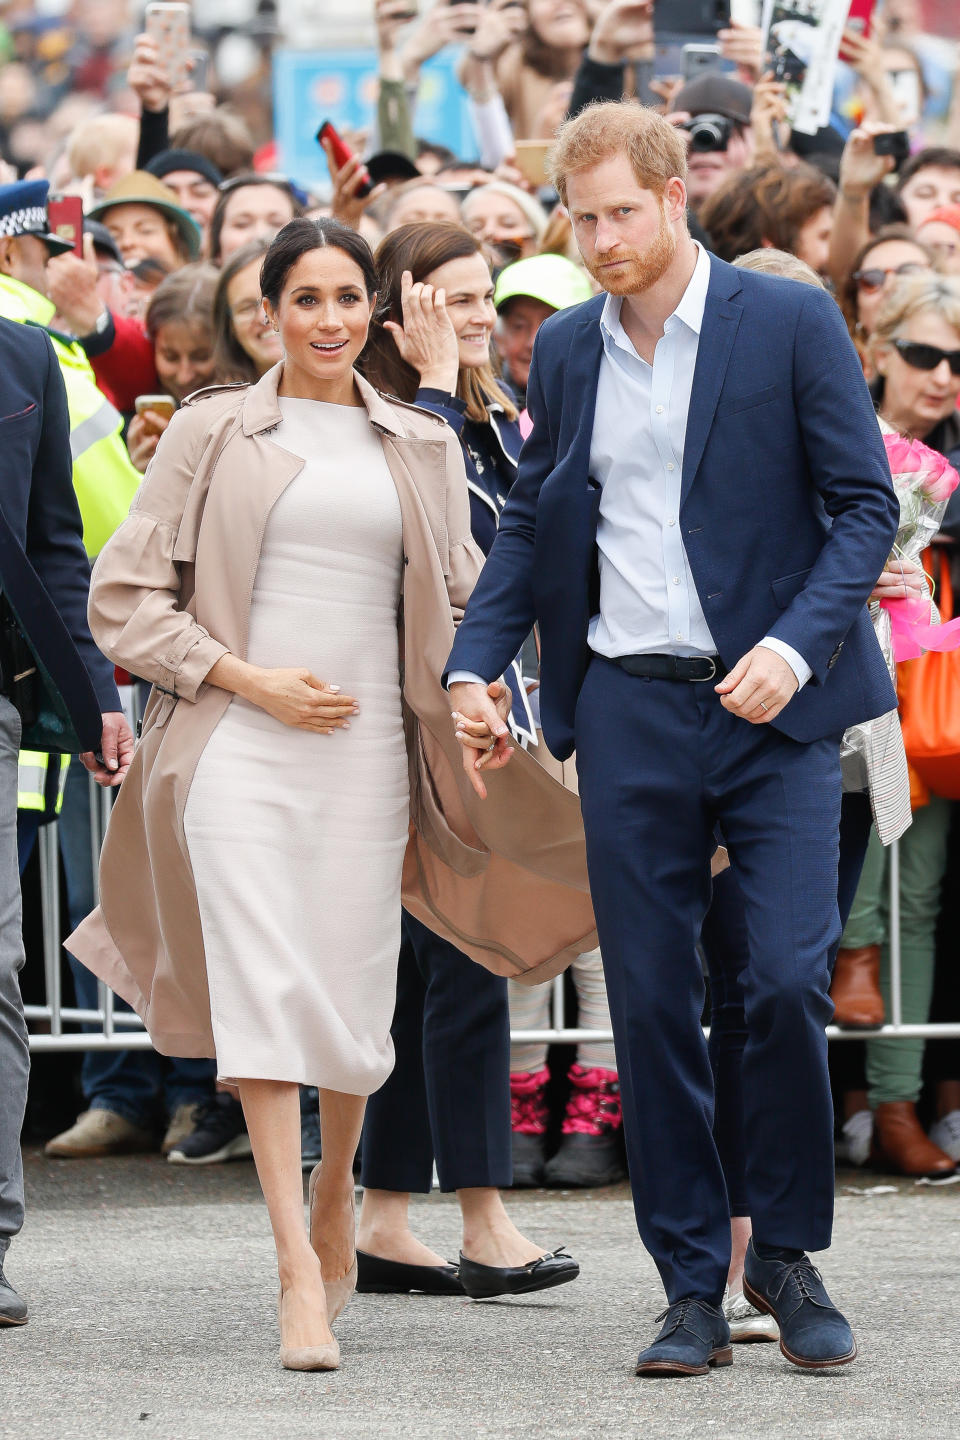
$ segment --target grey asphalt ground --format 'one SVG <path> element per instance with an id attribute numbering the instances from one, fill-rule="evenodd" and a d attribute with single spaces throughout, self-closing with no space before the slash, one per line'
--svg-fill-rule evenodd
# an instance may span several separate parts
<path id="1" fill-rule="evenodd" d="M 356 1296 L 336 1326 L 344 1360 L 337 1374 L 294 1374 L 278 1366 L 272 1241 L 251 1163 L 186 1171 L 153 1157 L 50 1163 L 33 1150 L 26 1157 L 29 1221 L 6 1266 L 33 1309 L 28 1327 L 0 1332 L 0 1436 L 18 1440 L 365 1440 L 434 1436 L 441 1440 L 564 1440 L 568 1437 L 625 1436 L 768 1440 L 772 1437 L 960 1437 L 960 1185 L 925 1189 L 902 1181 L 892 1195 L 843 1194 L 843 1186 L 873 1187 L 881 1178 L 863 1173 L 841 1175 L 834 1249 L 820 1259 L 831 1290 L 857 1330 L 862 1357 L 848 1369 L 818 1377 L 795 1371 L 771 1344 L 736 1347 L 734 1366 L 703 1379 L 639 1381 L 631 1373 L 636 1350 L 651 1337 L 661 1298 L 655 1271 L 638 1244 L 627 1189 L 572 1195 L 538 1192 L 512 1196 L 510 1206 L 524 1230 L 549 1247 L 565 1241 L 583 1265 L 580 1281 L 538 1297 L 495 1303 L 411 1297 Z M 437 1194 L 414 1202 L 415 1225 L 422 1236 L 450 1256 L 458 1250 L 457 1209 Z"/>

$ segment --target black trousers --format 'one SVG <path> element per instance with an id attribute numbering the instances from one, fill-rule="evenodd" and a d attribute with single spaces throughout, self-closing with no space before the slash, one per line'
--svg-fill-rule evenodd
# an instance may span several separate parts
<path id="1" fill-rule="evenodd" d="M 509 1082 L 509 1017 L 506 979 L 492 975 L 404 911 L 395 1014 L 391 1030 L 396 1054 L 395 1068 L 383 1087 L 369 1098 L 363 1130 L 361 1180 L 364 1187 L 401 1192 L 430 1192 L 435 1160 L 442 1191 L 479 1187 L 508 1188 L 512 1182 L 512 1143 Z"/>

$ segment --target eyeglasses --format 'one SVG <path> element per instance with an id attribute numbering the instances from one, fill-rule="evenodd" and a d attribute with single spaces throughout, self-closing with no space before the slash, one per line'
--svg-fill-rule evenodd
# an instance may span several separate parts
<path id="1" fill-rule="evenodd" d="M 886 269 L 877 267 L 872 267 L 854 272 L 852 278 L 859 288 L 867 293 L 879 291 L 883 287 L 889 275 L 906 275 L 925 272 L 931 269 L 929 265 L 919 262 L 907 262 L 899 266 Z"/>
<path id="2" fill-rule="evenodd" d="M 960 349 L 948 351 L 934 345 L 897 339 L 892 342 L 894 348 L 908 366 L 923 371 L 933 371 L 944 361 L 948 361 L 951 372 L 954 376 L 960 377 Z"/>

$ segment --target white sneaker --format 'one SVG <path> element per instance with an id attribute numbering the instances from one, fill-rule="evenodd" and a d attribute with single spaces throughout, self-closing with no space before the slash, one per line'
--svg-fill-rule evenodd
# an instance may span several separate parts
<path id="1" fill-rule="evenodd" d="M 960 1162 L 960 1108 L 950 1112 L 945 1116 L 935 1122 L 929 1133 L 930 1141 L 947 1154 L 955 1161 Z"/>
<path id="2" fill-rule="evenodd" d="M 777 1341 L 779 1337 L 779 1329 L 776 1321 L 772 1315 L 761 1313 L 747 1300 L 741 1291 L 730 1292 L 729 1287 L 725 1290 L 722 1308 L 729 1325 L 732 1344 L 763 1341 Z"/>
<path id="3" fill-rule="evenodd" d="M 871 1151 L 873 1134 L 873 1115 L 871 1109 L 856 1111 L 843 1125 L 841 1135 L 836 1142 L 835 1151 L 838 1160 L 857 1167 L 861 1167 L 866 1164 Z"/>

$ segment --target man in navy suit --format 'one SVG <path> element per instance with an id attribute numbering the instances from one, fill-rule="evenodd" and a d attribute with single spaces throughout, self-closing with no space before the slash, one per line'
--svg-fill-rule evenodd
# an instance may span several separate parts
<path id="1" fill-rule="evenodd" d="M 805 1369 L 847 1363 L 857 1354 L 854 1337 L 804 1252 L 829 1246 L 833 1211 L 833 1116 L 827 1067 L 828 953 L 838 933 L 839 740 L 845 727 L 894 709 L 896 698 L 864 606 L 894 541 L 899 516 L 883 446 L 859 364 L 834 301 L 814 288 L 733 268 L 708 256 L 687 233 L 684 140 L 659 115 L 629 103 L 591 107 L 561 128 L 553 154 L 554 177 L 586 265 L 608 293 L 546 321 L 537 338 L 527 400 L 534 424 L 495 543 L 458 633 L 446 674 L 468 773 L 482 796 L 485 769 L 501 769 L 511 754 L 503 719 L 488 690 L 538 621 L 542 646 L 541 713 L 546 744 L 561 759 L 576 749 L 589 868 L 616 1042 L 632 1188 L 640 1234 L 659 1269 L 669 1301 L 662 1330 L 637 1361 L 639 1375 L 700 1374 L 733 1358 L 721 1301 L 730 1255 L 729 1209 L 713 1134 L 712 1079 L 700 1023 L 704 985 L 694 949 L 710 895 L 709 862 L 719 824 L 744 893 L 751 947 L 744 978 L 749 1039 L 743 1063 L 752 1239 L 743 1291 L 779 1321 L 783 1353 Z"/>
<path id="2" fill-rule="evenodd" d="M 23 960 L 16 822 L 21 717 L 13 702 L 20 697 L 17 666 L 24 664 L 21 651 L 10 648 L 13 617 L 68 712 L 81 745 L 89 747 L 81 758 L 101 785 L 118 786 L 132 759 L 133 737 L 121 710 L 112 667 L 95 646 L 86 622 L 89 569 L 72 475 L 69 423 L 64 385 L 51 341 L 41 329 L 0 319 L 0 590 L 7 617 L 0 639 L 0 1326 L 24 1324 L 28 1306 L 3 1274 L 4 1257 L 23 1220 L 23 1177 L 19 1141 L 26 1101 L 29 1054 L 19 983 Z M 39 245 L 60 244 L 49 232 L 43 207 L 27 207 L 4 215 L 5 234 L 16 233 Z"/>

